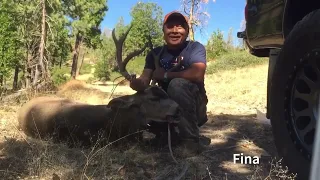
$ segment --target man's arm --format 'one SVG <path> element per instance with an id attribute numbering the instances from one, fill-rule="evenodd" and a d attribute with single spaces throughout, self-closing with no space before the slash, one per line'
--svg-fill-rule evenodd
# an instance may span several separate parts
<path id="1" fill-rule="evenodd" d="M 168 79 L 179 78 L 183 78 L 188 80 L 192 82 L 202 82 L 204 81 L 204 77 L 206 69 L 206 64 L 200 62 L 198 63 L 194 63 L 187 69 L 183 71 L 177 72 L 168 72 L 167 75 Z"/>
<path id="2" fill-rule="evenodd" d="M 152 76 L 153 70 L 154 72 L 155 66 L 154 61 L 151 53 L 148 53 L 147 57 L 146 55 L 144 70 L 143 70 L 141 75 L 136 79 L 131 81 L 130 86 L 132 88 L 135 90 L 141 90 L 145 89 L 149 86 Z"/>
<path id="3" fill-rule="evenodd" d="M 144 69 L 141 75 L 138 79 L 141 79 L 145 87 L 147 87 L 150 83 L 153 71 L 152 69 Z"/>
<path id="4" fill-rule="evenodd" d="M 140 79 L 143 81 L 143 85 L 144 83 L 147 87 L 149 85 L 152 78 L 152 74 L 155 69 L 155 63 L 152 55 L 150 51 L 146 56 L 144 69 L 140 77 L 138 78 Z"/>
<path id="5" fill-rule="evenodd" d="M 179 72 L 168 72 L 167 75 L 168 79 L 179 78 L 183 78 L 188 80 L 192 82 L 203 82 L 204 80 L 205 73 L 206 69 L 206 51 L 205 47 L 201 44 L 197 42 L 196 46 L 193 48 L 192 53 L 190 59 L 190 67 L 187 69 L 183 71 Z"/>

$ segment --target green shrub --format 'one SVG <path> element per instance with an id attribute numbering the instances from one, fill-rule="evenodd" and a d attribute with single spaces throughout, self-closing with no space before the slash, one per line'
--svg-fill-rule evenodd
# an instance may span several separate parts
<path id="1" fill-rule="evenodd" d="M 268 59 L 266 58 L 262 58 L 256 57 L 252 55 L 246 51 L 242 50 L 243 51 L 233 51 L 229 53 L 223 55 L 208 65 L 207 72 L 209 74 L 215 73 L 221 71 L 230 70 L 234 70 L 238 68 L 242 68 L 246 67 L 251 66 L 262 64 L 268 61 Z"/>
<path id="2" fill-rule="evenodd" d="M 110 81 L 114 81 L 116 79 L 120 80 L 124 79 L 124 77 L 118 78 L 119 77 L 122 75 L 118 72 L 114 71 L 110 73 L 109 81 L 110 79 Z"/>
<path id="3" fill-rule="evenodd" d="M 95 78 L 93 77 L 89 77 L 86 81 L 87 84 L 92 84 L 95 80 Z"/>
<path id="4" fill-rule="evenodd" d="M 209 61 L 215 59 L 216 59 L 222 55 L 223 55 L 228 52 L 227 44 L 224 40 L 224 38 L 222 33 L 218 28 L 218 30 L 213 32 L 210 37 L 206 46 L 207 54 L 207 58 Z"/>
<path id="5" fill-rule="evenodd" d="M 103 79 L 106 80 L 110 80 L 110 78 L 111 68 L 109 64 L 106 60 L 101 59 L 99 60 L 98 60 L 94 67 L 95 69 L 94 73 L 94 77 L 99 79 L 99 80 Z"/>
<path id="6" fill-rule="evenodd" d="M 145 57 L 143 56 L 138 56 L 140 57 L 135 57 L 135 59 L 130 60 L 128 64 L 127 65 L 127 70 L 129 73 L 140 74 L 142 73 L 145 63 Z"/>
<path id="7" fill-rule="evenodd" d="M 51 73 L 51 77 L 55 86 L 58 86 L 65 83 L 70 80 L 70 76 L 68 75 L 70 72 L 70 68 L 65 66 L 60 68 L 59 66 L 56 66 L 52 68 Z"/>
<path id="8" fill-rule="evenodd" d="M 133 74 L 141 74 L 143 70 L 145 62 L 145 57 L 141 56 L 137 57 L 135 57 L 135 58 L 129 61 L 126 67 L 128 73 Z M 123 77 L 119 78 L 121 75 L 118 71 L 111 71 L 109 75 L 109 79 L 108 80 L 112 81 L 118 78 L 118 80 L 120 80 L 124 79 Z"/>
<path id="9" fill-rule="evenodd" d="M 90 74 L 91 72 L 92 66 L 88 63 L 83 62 L 83 64 L 80 70 L 80 73 L 78 74 Z"/>

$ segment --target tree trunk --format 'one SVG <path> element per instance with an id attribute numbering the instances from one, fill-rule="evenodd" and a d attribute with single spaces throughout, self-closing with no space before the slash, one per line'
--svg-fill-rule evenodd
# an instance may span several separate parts
<path id="1" fill-rule="evenodd" d="M 63 59 L 61 54 L 59 65 L 59 66 L 61 70 L 62 65 L 62 61 Z"/>
<path id="2" fill-rule="evenodd" d="M 5 76 L 3 76 L 3 81 L 2 79 L 3 87 L 4 85 L 7 90 L 6 84 L 7 86 L 7 80 Z"/>
<path id="3" fill-rule="evenodd" d="M 73 56 L 73 60 L 72 64 L 71 75 L 72 79 L 76 79 L 77 69 L 78 61 L 80 46 L 82 39 L 81 35 L 80 34 L 79 32 L 76 36 L 75 47 L 74 45 Z"/>
<path id="4" fill-rule="evenodd" d="M 26 87 L 26 86 L 25 71 L 23 67 L 22 71 L 23 75 L 22 75 L 20 80 L 18 82 L 18 89 L 25 89 Z"/>
<path id="5" fill-rule="evenodd" d="M 113 66 L 113 71 L 119 71 L 119 67 L 117 63 L 114 63 Z"/>
<path id="6" fill-rule="evenodd" d="M 52 57 L 52 67 L 55 67 L 56 59 L 56 57 Z M 57 52 L 53 53 L 56 54 L 56 53 Z"/>
<path id="7" fill-rule="evenodd" d="M 194 1 L 196 0 L 191 0 L 190 14 L 189 21 L 189 37 L 191 41 L 194 41 L 194 33 L 193 24 L 194 26 L 193 21 L 193 16 L 195 3 Z"/>
<path id="8" fill-rule="evenodd" d="M 31 80 L 32 74 L 32 69 L 30 67 L 31 57 L 31 53 L 29 52 L 29 48 L 30 49 L 28 45 L 26 44 L 27 49 L 26 52 L 26 59 L 25 63 L 26 63 L 24 70 L 24 74 L 25 84 L 26 89 L 30 88 L 32 79 Z"/>
<path id="9" fill-rule="evenodd" d="M 79 64 L 78 63 L 76 75 L 77 77 L 79 75 L 82 64 L 82 63 L 81 59 L 82 60 L 80 57 L 80 61 L 79 63 L 79 58 L 81 54 L 82 51 L 81 46 L 82 48 L 82 43 L 81 42 L 79 46 L 79 50 L 78 54 L 79 52 L 78 56 L 78 60 Z"/>
<path id="10" fill-rule="evenodd" d="M 0 86 L 3 86 L 3 75 L 0 75 Z"/>
<path id="11" fill-rule="evenodd" d="M 36 65 L 32 72 L 33 84 L 31 85 L 35 88 L 39 79 L 40 75 L 39 69 L 39 65 Z"/>
<path id="12" fill-rule="evenodd" d="M 32 72 L 30 67 L 31 57 L 32 51 L 31 53 L 30 46 L 26 41 L 25 46 L 26 51 L 25 60 L 25 65 L 23 70 L 24 72 L 25 88 L 28 89 L 30 88 L 31 84 L 31 72 Z M 25 32 L 24 37 L 24 39 L 28 39 L 27 38 L 29 34 L 28 27 L 28 23 L 24 23 L 26 24 L 23 26 Z M 26 21 L 26 17 L 24 17 L 24 22 Z M 26 11 L 25 9 L 25 13 L 26 15 Z"/>
<path id="13" fill-rule="evenodd" d="M 191 41 L 194 41 L 195 40 L 194 36 L 194 32 L 193 25 L 191 25 L 189 32 L 189 36 Z"/>
<path id="14" fill-rule="evenodd" d="M 13 86 L 13 90 L 17 90 L 18 88 L 18 79 L 19 71 L 19 67 L 17 64 L 15 67 L 14 77 Z"/>
<path id="15" fill-rule="evenodd" d="M 80 63 L 79 69 L 77 75 L 79 75 L 82 67 L 83 66 L 84 58 L 87 53 L 88 52 L 84 52 L 81 60 Z"/>
<path id="16" fill-rule="evenodd" d="M 41 74 L 41 76 L 43 81 L 47 80 L 48 74 L 46 66 L 44 62 L 44 52 L 45 48 L 46 30 L 46 9 L 45 0 L 40 0 L 40 1 L 42 8 L 42 16 L 41 33 L 41 39 L 39 47 L 39 58 L 38 63 L 36 66 L 35 78 L 34 78 L 33 82 L 33 86 L 35 86 L 38 81 L 39 78 Z"/>
<path id="17" fill-rule="evenodd" d="M 46 30 L 46 9 L 45 0 L 40 0 L 42 5 L 42 16 L 41 39 L 39 51 L 39 64 L 41 69 L 42 77 L 42 78 L 46 78 L 48 74 L 47 73 L 47 69 L 44 63 L 44 52 L 45 48 Z"/>

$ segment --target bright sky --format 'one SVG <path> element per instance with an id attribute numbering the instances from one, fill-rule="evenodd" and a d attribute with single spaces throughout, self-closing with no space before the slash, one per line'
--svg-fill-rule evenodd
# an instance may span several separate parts
<path id="1" fill-rule="evenodd" d="M 238 39 L 235 34 L 239 31 L 241 22 L 244 18 L 244 12 L 245 0 L 216 0 L 215 4 L 212 0 L 210 2 L 207 6 L 207 10 L 210 14 L 210 18 L 206 28 L 206 31 L 204 35 L 202 35 L 197 31 L 194 39 L 204 44 L 206 44 L 209 37 L 211 33 L 219 28 L 224 34 L 226 39 L 228 31 L 232 27 L 233 29 L 234 43 L 238 45 Z M 107 28 L 112 29 L 116 24 L 122 15 L 126 24 L 131 22 L 130 12 L 131 8 L 140 0 L 108 0 L 107 4 L 108 4 L 109 9 L 106 14 L 102 23 L 102 29 Z M 181 6 L 180 0 L 142 0 L 142 2 L 153 2 L 157 4 L 162 7 L 164 15 L 174 10 L 179 10 Z"/>

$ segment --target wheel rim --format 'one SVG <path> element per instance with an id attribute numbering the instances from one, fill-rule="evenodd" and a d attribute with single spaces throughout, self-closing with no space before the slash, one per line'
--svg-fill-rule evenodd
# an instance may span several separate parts
<path id="1" fill-rule="evenodd" d="M 303 153 L 310 159 L 312 152 L 313 145 L 315 132 L 315 128 L 317 120 L 319 115 L 320 81 L 320 50 L 319 49 L 311 51 L 313 53 L 308 53 L 305 57 L 300 60 L 301 66 L 298 68 L 295 67 L 296 73 L 292 86 L 291 93 L 289 93 L 291 98 L 285 98 L 290 99 L 289 108 L 289 120 L 288 124 L 291 136 L 293 139 L 294 143 L 302 153 Z"/>

